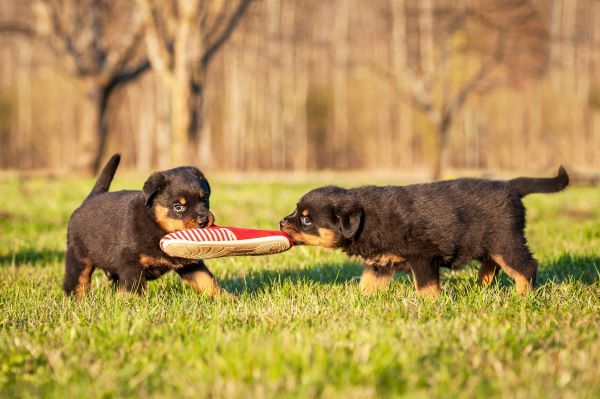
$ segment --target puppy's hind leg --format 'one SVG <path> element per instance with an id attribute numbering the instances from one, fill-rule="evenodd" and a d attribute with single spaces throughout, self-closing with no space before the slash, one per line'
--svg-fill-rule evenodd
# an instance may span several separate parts
<path id="1" fill-rule="evenodd" d="M 485 287 L 491 284 L 496 276 L 499 274 L 500 266 L 495 261 L 488 256 L 480 259 L 480 268 L 478 274 L 478 285 Z"/>
<path id="2" fill-rule="evenodd" d="M 524 236 L 519 242 L 514 242 L 502 249 L 490 254 L 490 256 L 509 276 L 515 280 L 516 284 L 517 292 L 522 296 L 534 290 L 535 286 L 538 265 L 536 260 L 532 256 L 526 245 Z"/>
<path id="3" fill-rule="evenodd" d="M 90 260 L 79 256 L 76 250 L 73 246 L 68 246 L 65 258 L 65 277 L 63 283 L 63 289 L 67 295 L 74 295 L 79 299 L 83 298 L 89 291 L 91 286 L 91 278 L 94 268 Z"/>

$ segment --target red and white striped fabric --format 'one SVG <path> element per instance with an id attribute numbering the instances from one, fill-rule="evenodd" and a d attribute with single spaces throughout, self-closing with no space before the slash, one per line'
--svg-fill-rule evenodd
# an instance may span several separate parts
<path id="1" fill-rule="evenodd" d="M 293 242 L 289 236 L 279 231 L 248 229 L 212 226 L 208 228 L 183 230 L 168 234 L 161 239 L 160 248 L 170 256 L 194 259 L 207 259 L 228 256 L 250 256 L 274 254 L 286 251 L 293 246 Z"/>

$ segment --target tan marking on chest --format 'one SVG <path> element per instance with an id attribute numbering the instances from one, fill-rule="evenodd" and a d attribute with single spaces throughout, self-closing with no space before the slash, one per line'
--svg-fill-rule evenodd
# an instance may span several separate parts
<path id="1" fill-rule="evenodd" d="M 365 264 L 372 266 L 378 265 L 383 266 L 388 265 L 392 265 L 404 263 L 406 259 L 396 254 L 390 253 L 385 253 L 377 255 L 367 258 L 362 258 Z"/>
<path id="2" fill-rule="evenodd" d="M 144 268 L 153 267 L 166 267 L 174 269 L 184 265 L 174 260 L 172 261 L 168 259 L 159 257 L 155 257 L 147 255 L 141 254 L 139 257 L 139 261 L 140 265 Z"/>

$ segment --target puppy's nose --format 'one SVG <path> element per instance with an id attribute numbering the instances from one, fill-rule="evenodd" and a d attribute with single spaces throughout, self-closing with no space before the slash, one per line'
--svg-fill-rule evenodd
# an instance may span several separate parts
<path id="1" fill-rule="evenodd" d="M 197 218 L 197 222 L 200 228 L 202 228 L 207 227 L 209 220 L 208 216 L 198 216 Z"/>
<path id="2" fill-rule="evenodd" d="M 283 220 L 282 219 L 279 223 L 279 229 L 282 230 L 285 224 L 285 221 Z"/>

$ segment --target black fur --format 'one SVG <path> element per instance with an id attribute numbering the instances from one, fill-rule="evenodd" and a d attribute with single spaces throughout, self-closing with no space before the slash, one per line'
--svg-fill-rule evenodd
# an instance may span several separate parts
<path id="1" fill-rule="evenodd" d="M 111 183 L 114 177 L 116 171 L 120 162 L 120 154 L 114 154 L 111 158 L 100 173 L 96 182 L 94 186 L 87 199 L 95 195 L 108 191 Z"/>
<path id="2" fill-rule="evenodd" d="M 479 179 L 462 179 L 425 184 L 381 187 L 369 186 L 347 189 L 331 186 L 316 189 L 301 197 L 294 212 L 280 222 L 281 230 L 292 236 L 296 243 L 341 248 L 346 254 L 363 258 L 374 281 L 390 277 L 396 270 L 413 271 L 418 290 L 429 287 L 436 291 L 439 287 L 439 267 L 457 268 L 474 259 L 484 264 L 479 276 L 482 283 L 497 273 L 500 267 L 517 280 L 519 291 L 523 293 L 533 288 L 538 266 L 528 249 L 524 232 L 526 211 L 520 199 L 525 195 L 537 192 L 548 193 L 562 190 L 568 183 L 568 175 L 562 166 L 557 177 L 545 179 L 520 178 L 507 181 L 494 181 Z"/>
<path id="3" fill-rule="evenodd" d="M 185 228 L 203 227 L 214 223 L 214 218 L 209 210 L 210 185 L 202 173 L 195 167 L 181 167 L 153 174 L 145 183 L 143 191 L 127 191 L 107 192 L 119 163 L 120 155 L 114 155 L 102 171 L 91 193 L 73 214 L 69 221 L 65 265 L 64 292 L 82 297 L 89 289 L 91 275 L 95 268 L 101 268 L 122 290 L 139 293 L 143 292 L 147 281 L 157 278 L 171 270 L 177 271 L 185 281 L 198 289 L 213 290 L 208 294 L 215 294 L 216 284 L 205 284 L 214 280 L 204 263 L 193 260 L 170 257 L 160 250 L 159 241 L 166 233 Z M 205 283 L 200 289 L 196 279 Z"/>
<path id="4" fill-rule="evenodd" d="M 560 166 L 556 177 L 552 178 L 530 178 L 522 177 L 510 180 L 509 185 L 522 197 L 532 193 L 551 193 L 563 190 L 569 184 L 569 177 L 567 172 L 563 166 Z"/>

